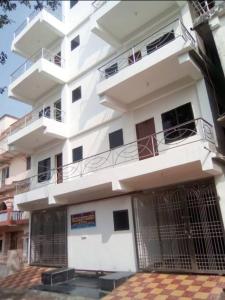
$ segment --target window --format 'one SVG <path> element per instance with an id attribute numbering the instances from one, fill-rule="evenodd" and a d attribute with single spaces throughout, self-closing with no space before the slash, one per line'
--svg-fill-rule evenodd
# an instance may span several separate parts
<path id="1" fill-rule="evenodd" d="M 113 211 L 114 230 L 114 231 L 129 230 L 129 221 L 128 210 L 120 210 L 118 211 Z"/>
<path id="2" fill-rule="evenodd" d="M 77 88 L 72 91 L 72 102 L 79 101 L 77 100 L 81 99 L 81 86 Z"/>
<path id="3" fill-rule="evenodd" d="M 72 151 L 74 152 L 72 152 L 73 158 L 73 162 L 77 162 L 83 159 L 83 147 L 81 146 L 76 148 L 75 147 Z"/>
<path id="4" fill-rule="evenodd" d="M 175 39 L 174 30 L 173 30 L 169 32 L 161 36 L 161 37 L 150 43 L 146 46 L 147 54 L 149 54 L 153 52 L 159 48 L 163 46 L 171 41 Z"/>
<path id="5" fill-rule="evenodd" d="M 61 51 L 57 53 L 54 57 L 54 63 L 59 66 L 61 66 Z"/>
<path id="6" fill-rule="evenodd" d="M 51 159 L 49 158 L 43 160 L 38 162 L 38 181 L 39 183 L 42 182 L 49 180 L 51 175 Z"/>
<path id="7" fill-rule="evenodd" d="M 105 78 L 107 78 L 113 75 L 118 72 L 118 64 L 116 63 L 114 64 L 109 67 L 105 69 Z"/>
<path id="8" fill-rule="evenodd" d="M 10 235 L 10 250 L 14 250 L 17 249 L 18 239 L 18 233 L 16 232 L 11 232 Z"/>
<path id="9" fill-rule="evenodd" d="M 50 106 L 46 107 L 45 107 L 43 111 L 43 109 L 39 111 L 39 118 L 44 117 L 42 116 L 49 118 L 50 118 L 51 113 Z"/>
<path id="10" fill-rule="evenodd" d="M 9 167 L 6 167 L 2 169 L 2 183 L 4 186 L 5 182 L 5 181 L 8 177 L 9 179 Z"/>
<path id="11" fill-rule="evenodd" d="M 54 104 L 54 119 L 59 122 L 62 122 L 62 118 L 61 103 L 61 99 L 57 100 Z"/>
<path id="12" fill-rule="evenodd" d="M 78 0 L 70 0 L 70 8 L 71 8 L 77 4 L 78 2 Z"/>
<path id="13" fill-rule="evenodd" d="M 72 40 L 71 41 L 71 51 L 72 51 L 80 45 L 80 39 L 79 35 L 77 36 Z"/>
<path id="14" fill-rule="evenodd" d="M 195 122 L 190 122 L 194 119 L 193 110 L 192 112 L 191 102 L 186 104 L 178 107 L 174 109 L 164 113 L 161 115 L 162 119 L 163 126 L 163 130 L 167 130 L 166 131 L 165 133 L 164 131 L 165 143 L 168 143 L 176 141 L 196 134 L 196 131 Z M 169 129 L 173 127 L 175 127 L 174 129 L 168 130 Z M 188 124 L 183 124 L 186 123 Z"/>
<path id="15" fill-rule="evenodd" d="M 123 130 L 121 129 L 118 130 L 113 132 L 109 134 L 109 141 L 110 149 L 112 149 L 120 146 L 124 144 L 123 137 Z"/>
<path id="16" fill-rule="evenodd" d="M 142 57 L 141 51 L 140 50 L 136 52 L 135 51 L 134 55 L 132 55 L 128 57 L 128 61 L 129 65 L 130 65 L 141 59 Z"/>
<path id="17" fill-rule="evenodd" d="M 31 168 L 31 157 L 29 156 L 27 157 L 26 158 L 26 170 L 30 170 Z"/>

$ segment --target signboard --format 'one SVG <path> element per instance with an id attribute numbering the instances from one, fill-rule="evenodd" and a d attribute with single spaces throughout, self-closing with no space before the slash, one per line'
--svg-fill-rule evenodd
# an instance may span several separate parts
<path id="1" fill-rule="evenodd" d="M 87 212 L 76 214 L 71 215 L 71 229 L 77 229 L 91 227 L 95 227 L 96 225 L 95 211 L 89 211 L 91 212 Z"/>

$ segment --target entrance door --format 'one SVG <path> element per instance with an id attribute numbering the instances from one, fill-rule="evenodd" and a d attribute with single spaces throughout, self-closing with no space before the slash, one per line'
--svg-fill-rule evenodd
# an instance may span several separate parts
<path id="1" fill-rule="evenodd" d="M 139 160 L 141 160 L 158 155 L 157 143 L 156 139 L 155 130 L 154 117 L 143 122 L 136 124 L 136 132 L 137 138 L 138 150 Z"/>
<path id="2" fill-rule="evenodd" d="M 55 157 L 56 162 L 57 178 L 57 184 L 62 183 L 63 181 L 63 171 L 62 166 L 63 162 L 62 153 L 58 154 Z"/>
<path id="3" fill-rule="evenodd" d="M 136 237 L 138 252 L 139 269 L 145 270 L 184 272 L 207 273 L 225 273 L 225 261 L 224 257 L 225 249 L 224 229 L 214 185 L 213 180 L 202 181 L 164 189 L 155 190 L 145 195 L 139 196 L 134 201 L 134 210 L 136 229 Z"/>
<path id="4" fill-rule="evenodd" d="M 49 266 L 62 267 L 67 266 L 67 216 L 65 208 L 56 208 L 58 209 L 46 210 L 40 211 L 32 213 L 31 224 L 31 245 L 30 252 L 31 264 L 34 265 Z"/>

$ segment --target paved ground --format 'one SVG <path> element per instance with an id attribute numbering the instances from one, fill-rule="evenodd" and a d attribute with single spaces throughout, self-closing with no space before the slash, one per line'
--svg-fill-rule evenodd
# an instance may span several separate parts
<path id="1" fill-rule="evenodd" d="M 41 273 L 52 269 L 48 268 L 40 267 L 27 266 L 19 272 L 15 273 L 17 274 L 10 275 L 0 280 L 0 288 L 16 289 L 20 289 L 29 288 L 35 285 L 37 285 L 41 283 Z"/>
<path id="2" fill-rule="evenodd" d="M 114 291 L 109 295 L 103 298 L 105 300 L 185 300 L 200 300 L 204 299 L 211 300 L 222 300 L 221 296 L 222 290 L 225 286 L 225 277 L 221 276 L 180 275 L 145 273 L 138 273 Z M 47 268 L 31 267 L 30 266 L 17 273 L 9 276 L 4 279 L 0 280 L 0 299 L 13 300 L 57 300 L 72 299 L 76 300 L 93 299 L 97 299 L 94 297 L 78 296 L 74 294 L 76 291 L 80 293 L 79 286 L 86 289 L 85 285 L 88 281 L 79 280 L 79 285 L 76 280 L 67 287 L 64 283 L 64 288 L 69 290 L 75 288 L 73 294 L 47 293 L 42 291 L 30 290 L 30 288 L 40 285 L 41 281 L 41 273 L 51 269 Z M 92 280 L 93 287 L 97 284 Z"/>
<path id="3" fill-rule="evenodd" d="M 143 273 L 139 273 L 134 276 L 121 286 L 113 291 L 111 294 L 103 298 L 105 300 L 136 300 L 140 299 L 145 300 L 203 300 L 201 299 L 213 300 L 222 299 L 221 296 L 222 288 L 225 288 L 225 277 L 221 276 L 209 276 L 187 275 L 156 274 Z"/>

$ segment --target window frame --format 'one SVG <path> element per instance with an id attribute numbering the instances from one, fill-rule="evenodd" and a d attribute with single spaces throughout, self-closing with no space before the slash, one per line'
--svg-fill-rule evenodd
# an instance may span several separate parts
<path id="1" fill-rule="evenodd" d="M 114 74 L 118 73 L 119 69 L 118 68 L 118 63 L 116 62 L 114 63 L 108 67 L 104 69 L 104 74 L 106 79 L 114 75 Z"/>
<path id="2" fill-rule="evenodd" d="M 78 35 L 74 37 L 70 42 L 70 47 L 72 53 L 76 48 L 78 48 L 80 45 L 80 35 Z M 75 43 L 77 44 L 72 44 Z"/>
<path id="3" fill-rule="evenodd" d="M 73 1 L 70 0 L 70 9 L 71 9 L 76 5 L 78 4 L 79 0 L 74 0 L 76 1 L 72 0 Z"/>
<path id="4" fill-rule="evenodd" d="M 51 176 L 51 157 L 49 157 L 40 161 L 38 161 L 38 183 L 41 183 L 49 180 Z M 41 166 L 41 162 L 42 164 L 43 162 L 47 162 L 47 167 L 43 165 L 44 166 Z M 46 167 L 46 171 L 44 171 L 40 172 L 41 167 L 44 168 Z"/>
<path id="5" fill-rule="evenodd" d="M 113 213 L 113 220 L 114 230 L 115 232 L 120 231 L 126 231 L 130 230 L 129 212 L 129 210 L 127 209 L 122 209 L 120 210 L 114 210 Z M 119 218 L 117 217 L 122 217 L 121 215 L 124 214 L 125 212 L 125 217 L 124 215 L 123 218 L 126 217 L 126 220 L 121 221 L 117 219 Z M 125 225 L 124 226 L 124 227 L 121 226 Z"/>
<path id="6" fill-rule="evenodd" d="M 5 184 L 5 180 L 9 178 L 10 177 L 9 173 L 10 175 L 10 166 L 5 166 L 7 167 L 2 168 L 2 173 L 1 171 L 2 175 L 1 181 L 3 185 Z"/>
<path id="7" fill-rule="evenodd" d="M 165 144 L 169 144 L 192 136 L 198 133 L 197 132 L 197 131 L 194 119 L 194 114 L 191 102 L 186 102 L 188 103 L 183 104 L 161 114 L 162 125 L 164 133 L 164 138 Z M 189 110 L 190 115 L 190 119 L 184 121 L 180 119 L 181 114 L 182 110 L 187 111 Z M 170 126 L 166 125 L 166 115 L 173 114 L 175 115 L 174 119 L 171 118 L 171 123 L 172 123 L 174 122 L 175 123 Z M 178 127 L 181 132 L 182 129 L 187 130 L 189 131 L 185 132 L 182 134 L 175 130 Z M 167 116 L 167 123 L 169 119 Z M 187 124 L 185 125 L 181 126 L 183 125 L 181 124 Z M 169 129 L 172 128 L 171 130 Z"/>
<path id="8" fill-rule="evenodd" d="M 27 156 L 26 159 L 26 170 L 31 170 L 31 156 Z"/>
<path id="9" fill-rule="evenodd" d="M 109 146 L 110 150 L 112 150 L 119 147 L 123 146 L 124 144 L 123 129 L 122 128 L 109 133 L 108 136 L 109 142 Z M 114 142 L 112 139 L 118 138 L 117 136 L 116 138 L 116 134 L 119 133 L 123 134 L 120 136 L 119 137 L 119 142 L 122 141 L 121 145 L 120 143 L 116 144 L 117 142 L 115 144 L 115 139 Z"/>
<path id="10" fill-rule="evenodd" d="M 81 86 L 78 86 L 78 87 L 72 90 L 72 103 L 74 103 L 78 101 L 82 98 L 82 91 Z M 75 93 L 79 93 L 77 94 L 77 98 L 75 99 L 74 100 L 74 95 Z"/>
<path id="11" fill-rule="evenodd" d="M 72 149 L 72 159 L 73 163 L 76 163 L 83 160 L 83 146 L 82 145 L 77 147 L 76 147 Z M 77 153 L 80 155 L 81 153 L 81 158 L 79 159 L 75 159 L 75 151 L 79 151 L 80 150 L 82 151 Z"/>
<path id="12" fill-rule="evenodd" d="M 3 251 L 3 246 L 4 244 L 2 236 L 0 239 L 0 252 L 2 255 Z"/>

